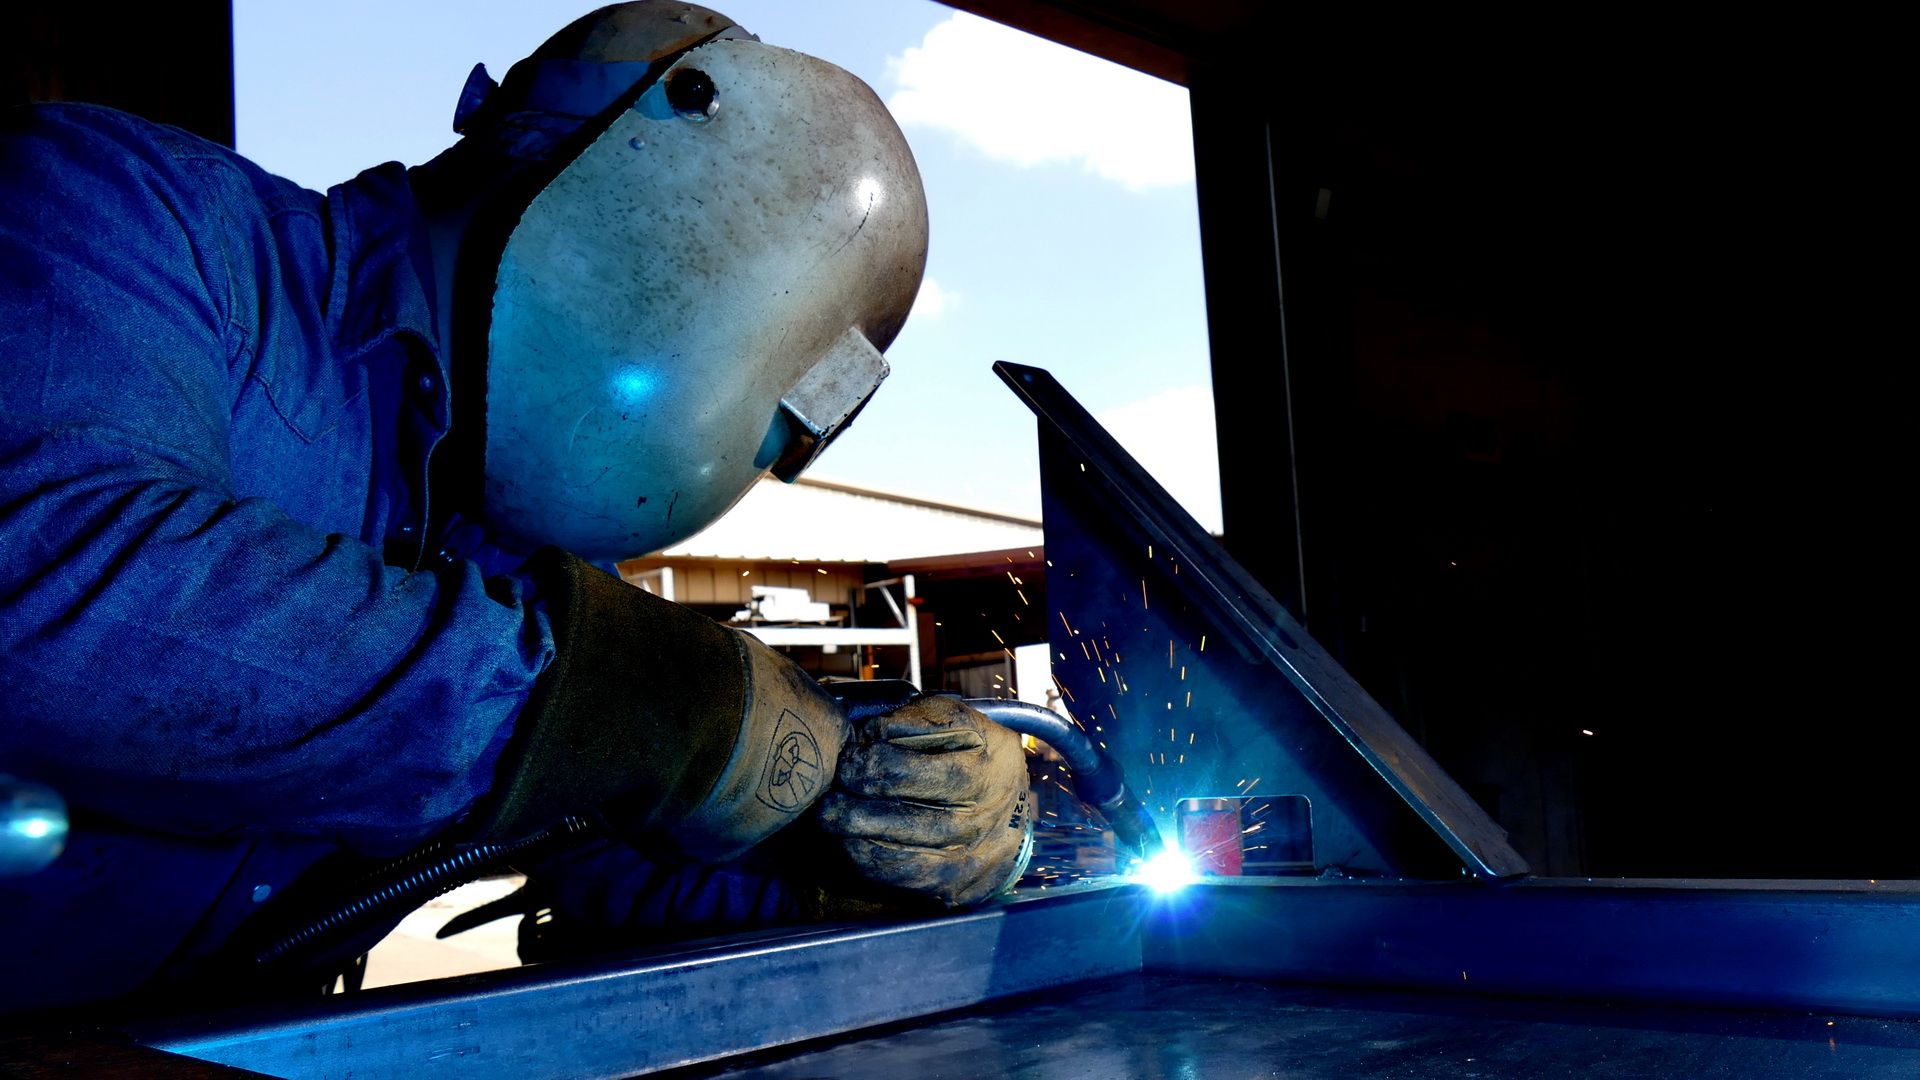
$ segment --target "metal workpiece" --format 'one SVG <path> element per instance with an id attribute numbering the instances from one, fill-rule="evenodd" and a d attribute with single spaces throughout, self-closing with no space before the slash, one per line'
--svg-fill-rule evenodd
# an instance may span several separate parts
<path id="1" fill-rule="evenodd" d="M 1378 875 L 1516 878 L 1530 870 L 1501 829 L 1399 724 L 1044 370 L 1002 362 L 994 368 L 1039 420 L 1053 671 L 1069 709 L 1088 723 L 1135 780 L 1148 807 L 1166 819 L 1180 798 L 1299 794 L 1311 800 L 1316 867 Z"/>
<path id="2" fill-rule="evenodd" d="M 583 963 L 537 965 L 474 976 L 143 1025 L 130 1033 L 144 1045 L 279 1076 L 612 1077 L 644 1073 L 970 1006 L 1002 997 L 1139 970 L 1143 950 L 1134 888 L 1060 889 L 930 920 L 771 932 Z"/>
<path id="3" fill-rule="evenodd" d="M 1920 1024 L 1896 1020 L 1461 998 L 1429 994 L 1381 993 L 1146 974 L 1091 983 L 933 1019 L 926 1024 L 698 1068 L 689 1075 L 796 1080 L 899 1080 L 904 1077 L 993 1077 L 1002 1080 L 1106 1080 L 1110 1078 L 1283 1077 L 1287 1080 L 1567 1080 L 1645 1080 L 1650 1077 L 1791 1077 L 1801 1080 L 1909 1079 L 1920 1072 Z"/>
<path id="4" fill-rule="evenodd" d="M 858 1061 L 921 1062 L 912 1074 L 1071 1076 L 1142 1076 L 1129 1055 L 1193 1061 L 1201 1074 L 1237 1075 L 1248 1054 L 1299 1064 L 1299 1075 L 1464 1075 L 1461 1044 L 1446 1040 L 1450 1026 L 1481 1031 L 1487 1051 L 1509 1033 L 1565 1067 L 1556 1072 L 1490 1070 L 1495 1075 L 1642 1075 L 1651 1055 L 1760 1051 L 1762 1044 L 1663 1042 L 1657 1033 L 1701 1022 L 1665 1009 L 1738 1006 L 1821 1016 L 1819 1040 L 1902 1039 L 1920 1049 L 1920 1026 L 1876 1026 L 1861 1017 L 1920 1018 L 1920 884 L 1543 879 L 1517 883 L 1218 878 L 1164 896 L 1136 886 L 1074 886 L 924 921 L 768 932 L 589 962 L 544 965 L 133 1027 L 138 1044 L 275 1075 L 359 1075 L 592 1077 L 634 1075 L 706 1062 L 750 1068 L 768 1058 L 725 1059 L 962 1008 L 993 1020 L 994 1035 L 964 1016 L 852 1040 Z M 1568 1023 L 1604 1025 L 1625 1014 L 1649 1019 L 1624 1024 L 1620 1037 L 1640 1040 L 1640 1054 L 1610 1074 L 1611 1039 L 1562 1040 Z M 1097 981 L 1121 975 L 1179 992 L 1149 994 L 1139 1008 L 1048 1004 L 1114 1001 Z M 817 1068 L 769 1075 L 881 1076 L 830 1050 L 793 1057 Z M 1519 997 L 1590 1002 L 1564 1019 L 1511 1027 L 1512 1009 L 1561 1009 L 1546 1000 L 1514 1004 Z M 1076 1073 L 1032 1048 L 1070 1043 L 1097 1055 Z M 1766 1012 L 1723 1013 L 1724 1030 L 1764 1033 Z M 1869 1071 L 1818 1071 L 1835 1058 L 1819 1057 L 1799 1076 L 1883 1075 Z M 1397 1032 L 1391 1017 L 1410 1012 L 1440 1018 Z M 1044 991 L 998 1011 L 980 1005 Z M 1427 998 L 1384 998 L 1379 992 L 1412 990 Z M 1347 1040 L 1341 1031 L 1380 1031 L 1371 1039 Z M 1317 1054 L 1318 1038 L 1347 1054 Z"/>
<path id="5" fill-rule="evenodd" d="M 64 851 L 69 825 L 66 804 L 59 794 L 45 785 L 0 772 L 0 878 L 22 876 L 36 872 L 51 864 Z"/>
<path id="6" fill-rule="evenodd" d="M 1345 986 L 1402 988 L 1480 994 L 1831 1011 L 1848 1015 L 1920 1017 L 1920 882 L 1763 881 L 1632 879 L 1536 879 L 1515 883 L 1245 879 L 1198 885 L 1148 908 L 1144 968 L 1152 972 Z"/>

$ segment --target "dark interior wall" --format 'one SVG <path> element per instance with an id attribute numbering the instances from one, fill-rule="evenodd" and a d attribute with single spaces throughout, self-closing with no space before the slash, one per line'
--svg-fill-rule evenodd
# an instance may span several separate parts
<path id="1" fill-rule="evenodd" d="M 1196 59 L 1191 74 L 1229 545 L 1505 825 L 1538 869 L 1558 873 L 1920 877 L 1920 854 L 1901 840 L 1913 812 L 1906 611 L 1910 604 L 1904 381 L 1908 226 L 1885 139 L 1902 124 L 1868 57 L 1832 51 L 1827 28 L 1700 25 L 1545 27 L 1306 27 L 1279 15 L 1231 49 Z M 1260 65 L 1247 63 L 1246 40 L 1271 43 Z"/>
<path id="2" fill-rule="evenodd" d="M 0 9 L 0 107 L 30 101 L 78 101 L 112 106 L 179 127 L 230 147 L 234 139 L 232 24 L 230 3 L 189 0 L 183 3 L 118 5 L 104 9 L 97 5 L 21 2 Z"/>

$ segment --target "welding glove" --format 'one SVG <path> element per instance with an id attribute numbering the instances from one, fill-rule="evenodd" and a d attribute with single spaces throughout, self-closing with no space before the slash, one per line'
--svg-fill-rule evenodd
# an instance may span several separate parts
<path id="1" fill-rule="evenodd" d="M 624 582 L 558 549 L 545 549 L 526 566 L 549 615 L 555 656 L 516 724 L 514 739 L 503 757 L 482 839 L 513 841 L 569 815 L 598 812 L 615 831 L 645 851 L 715 863 L 736 857 L 802 816 L 828 788 L 848 730 L 840 708 L 806 672 L 759 640 Z"/>
<path id="2" fill-rule="evenodd" d="M 833 787 L 821 800 L 816 821 L 825 840 L 838 851 L 859 884 L 901 890 L 951 906 L 972 904 L 1008 890 L 1023 873 L 1033 845 L 1033 827 L 1026 758 L 1019 737 L 949 694 L 921 694 L 899 709 L 859 721 L 840 756 Z"/>

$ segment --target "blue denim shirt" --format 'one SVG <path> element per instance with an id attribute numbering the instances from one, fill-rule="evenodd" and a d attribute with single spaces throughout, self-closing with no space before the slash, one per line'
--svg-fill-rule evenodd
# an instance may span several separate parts
<path id="1" fill-rule="evenodd" d="M 243 921 L 321 859 L 341 851 L 391 856 L 457 823 L 485 795 L 518 713 L 555 648 L 546 612 L 511 558 L 471 525 L 449 530 L 465 542 L 421 566 L 449 538 L 430 535 L 428 460 L 449 427 L 448 368 L 436 341 L 427 244 L 403 167 L 385 164 L 321 195 L 270 175 L 232 152 L 178 131 L 94 106 L 41 106 L 0 115 L 0 718 L 0 769 L 53 786 L 71 803 L 75 825 L 66 854 L 38 875 L 0 880 L 0 1011 L 97 999 L 189 976 Z M 645 862 L 622 855 L 617 873 L 644 876 Z"/>
<path id="2" fill-rule="evenodd" d="M 74 811 L 68 851 L 38 875 L 0 880 L 0 953 L 23 978 L 0 979 L 0 1012 L 101 999 L 196 978 L 240 925 L 317 864 L 342 853 L 384 858 L 454 826 L 486 795 L 518 714 L 555 651 L 548 615 L 517 553 L 453 514 L 429 514 L 428 461 L 450 426 L 448 368 L 436 338 L 428 247 L 404 168 L 384 164 L 319 196 L 189 134 L 95 106 L 43 106 L 0 114 L 0 610 L 0 768 L 59 789 Z M 797 901 L 763 857 L 716 868 L 656 865 L 627 845 L 604 839 L 536 867 L 556 907 L 586 927 L 720 930 L 790 918 Z"/>

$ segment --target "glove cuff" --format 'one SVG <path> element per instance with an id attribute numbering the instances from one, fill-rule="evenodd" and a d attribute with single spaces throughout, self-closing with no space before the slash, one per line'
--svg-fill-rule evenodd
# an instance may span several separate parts
<path id="1" fill-rule="evenodd" d="M 775 651 L 688 608 L 635 588 L 557 548 L 535 554 L 527 567 L 546 603 L 556 654 L 517 722 L 514 738 L 503 758 L 481 838 L 504 841 L 526 836 L 568 815 L 603 807 L 624 833 L 666 833 L 686 853 L 702 859 L 724 858 L 751 845 L 804 810 L 828 786 L 843 737 L 833 703 L 803 671 Z M 824 768 L 811 790 L 769 766 L 773 754 L 796 730 L 812 737 Z"/>
<path id="2" fill-rule="evenodd" d="M 813 678 L 784 656 L 747 633 L 728 631 L 735 638 L 746 688 L 736 739 L 725 767 L 700 803 L 665 829 L 665 837 L 683 854 L 702 861 L 725 861 L 739 856 L 810 809 L 832 782 L 848 729 L 837 705 Z"/>

